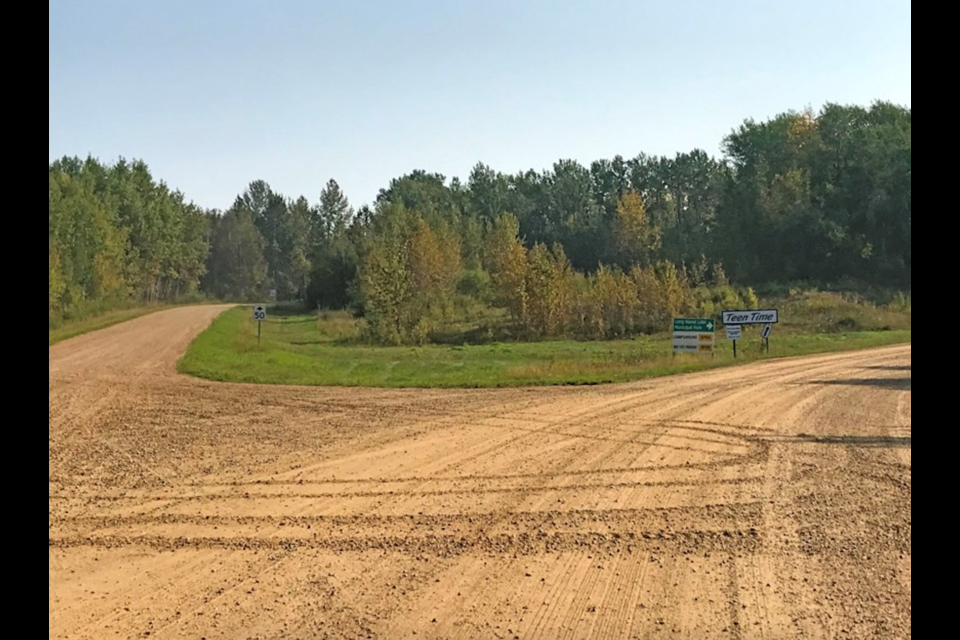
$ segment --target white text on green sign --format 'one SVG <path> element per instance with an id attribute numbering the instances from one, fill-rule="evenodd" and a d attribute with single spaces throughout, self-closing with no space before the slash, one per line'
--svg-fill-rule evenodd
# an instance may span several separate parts
<path id="1" fill-rule="evenodd" d="M 673 331 L 710 332 L 714 331 L 715 321 L 711 318 L 675 318 L 673 321 Z"/>

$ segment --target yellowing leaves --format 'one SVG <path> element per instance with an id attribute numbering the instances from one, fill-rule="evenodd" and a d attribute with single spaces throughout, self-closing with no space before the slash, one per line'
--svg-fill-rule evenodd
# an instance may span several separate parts
<path id="1" fill-rule="evenodd" d="M 622 261 L 628 264 L 650 264 L 653 254 L 661 245 L 661 230 L 649 220 L 641 196 L 634 192 L 628 192 L 623 195 L 617 205 L 614 229 L 618 249 Z"/>

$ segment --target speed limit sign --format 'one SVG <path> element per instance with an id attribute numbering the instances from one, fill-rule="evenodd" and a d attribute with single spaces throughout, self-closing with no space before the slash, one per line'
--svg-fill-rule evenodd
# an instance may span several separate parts
<path id="1" fill-rule="evenodd" d="M 254 320 L 260 321 L 265 320 L 266 316 L 266 311 L 264 306 L 260 305 L 254 307 L 253 316 Z"/>

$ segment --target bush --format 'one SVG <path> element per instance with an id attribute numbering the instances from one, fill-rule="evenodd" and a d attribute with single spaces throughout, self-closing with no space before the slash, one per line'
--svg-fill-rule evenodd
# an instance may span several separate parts
<path id="1" fill-rule="evenodd" d="M 759 305 L 758 297 L 752 288 L 736 288 L 729 285 L 720 285 L 711 287 L 705 286 L 697 287 L 692 293 L 692 311 L 700 316 L 719 318 L 723 310 L 740 309 L 756 309 Z"/>
<path id="2" fill-rule="evenodd" d="M 880 306 L 870 301 L 865 300 L 858 294 L 831 292 L 823 292 L 814 290 L 795 293 L 786 298 L 771 302 L 781 310 L 781 318 L 792 326 L 811 332 L 872 331 L 898 329 L 908 329 L 912 326 L 910 312 L 894 308 L 890 305 Z M 909 306 L 905 295 L 902 302 Z"/>
<path id="3" fill-rule="evenodd" d="M 455 280 L 460 271 L 460 239 L 441 223 L 435 231 L 418 214 L 409 212 L 401 207 L 392 207 L 384 210 L 360 269 L 359 292 L 362 297 L 365 320 L 362 333 L 368 340 L 383 344 L 422 344 L 440 319 L 449 319 Z"/>
<path id="4" fill-rule="evenodd" d="M 488 303 L 492 302 L 492 288 L 490 276 L 482 269 L 473 269 L 469 270 L 464 270 L 456 281 L 455 290 L 457 294 L 469 297 L 479 302 Z"/>

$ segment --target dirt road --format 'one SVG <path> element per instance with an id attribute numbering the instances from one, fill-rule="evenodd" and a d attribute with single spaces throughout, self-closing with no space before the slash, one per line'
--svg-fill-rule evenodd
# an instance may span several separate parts
<path id="1" fill-rule="evenodd" d="M 763 363 L 672 378 L 600 387 L 445 391 L 300 388 L 210 383 L 176 375 L 175 359 L 222 308 L 206 306 L 165 311 L 55 345 L 49 349 L 49 633 L 51 638 L 264 638 L 655 639 L 908 638 L 911 612 L 911 350 L 909 346 Z"/>

